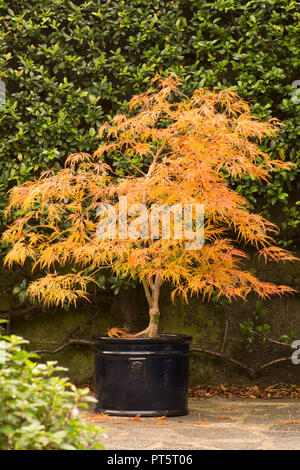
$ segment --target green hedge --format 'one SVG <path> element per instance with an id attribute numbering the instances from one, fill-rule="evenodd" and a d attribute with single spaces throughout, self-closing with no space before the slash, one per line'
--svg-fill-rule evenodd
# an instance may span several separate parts
<path id="1" fill-rule="evenodd" d="M 157 72 L 174 71 L 184 80 L 183 91 L 187 93 L 200 86 L 214 88 L 235 87 L 241 96 L 252 103 L 253 112 L 263 119 L 277 117 L 286 123 L 280 136 L 268 151 L 279 158 L 297 161 L 297 137 L 299 133 L 299 100 L 293 96 L 295 83 L 300 77 L 297 68 L 299 64 L 299 10 L 296 0 L 254 0 L 246 1 L 224 0 L 151 0 L 104 1 L 36 0 L 0 0 L 0 78 L 6 83 L 7 101 L 0 111 L 0 194 L 2 209 L 5 203 L 3 195 L 9 187 L 39 174 L 43 169 L 60 166 L 71 152 L 83 150 L 91 153 L 97 146 L 97 129 L 107 116 L 119 111 L 125 111 L 129 97 L 148 87 L 149 79 Z M 276 222 L 283 216 L 282 226 L 286 231 L 282 244 L 289 245 L 296 234 L 300 222 L 297 190 L 299 194 L 298 169 L 290 173 L 280 172 L 270 184 L 259 185 L 251 181 L 242 181 L 238 188 L 266 213 L 276 206 L 272 219 Z M 114 161 L 118 168 L 125 162 Z"/>

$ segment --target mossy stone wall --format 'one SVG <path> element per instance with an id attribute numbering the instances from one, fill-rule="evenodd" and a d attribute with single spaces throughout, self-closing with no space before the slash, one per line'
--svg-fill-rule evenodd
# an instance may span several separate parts
<path id="1" fill-rule="evenodd" d="M 160 333 L 186 333 L 193 337 L 193 344 L 211 351 L 221 352 L 255 369 L 264 364 L 293 352 L 289 348 L 262 341 L 255 344 L 252 351 L 248 350 L 239 324 L 248 320 L 255 308 L 256 296 L 250 296 L 246 302 L 237 301 L 220 309 L 214 302 L 203 302 L 195 297 L 190 299 L 188 304 L 182 304 L 178 298 L 173 304 L 170 300 L 170 288 L 164 287 L 161 292 L 160 305 L 161 310 Z M 127 292 L 127 301 L 124 292 L 109 302 L 68 310 L 38 311 L 21 318 L 13 317 L 11 332 L 30 340 L 30 350 L 56 349 L 73 329 L 99 313 L 95 319 L 71 336 L 90 340 L 94 334 L 103 333 L 115 325 L 118 309 L 121 310 L 127 302 L 131 303 L 135 292 Z M 192 353 L 190 363 L 190 383 L 215 384 L 272 384 L 281 382 L 293 384 L 300 384 L 300 365 L 295 365 L 288 361 L 267 368 L 253 379 L 246 371 L 227 361 L 201 353 Z M 263 321 L 271 325 L 268 336 L 278 340 L 281 335 L 296 331 L 295 339 L 300 339 L 300 296 L 296 294 L 282 297 L 274 297 L 269 300 L 262 301 L 262 308 L 268 312 Z M 60 365 L 69 368 L 68 376 L 74 381 L 82 383 L 93 381 L 94 373 L 94 361 L 93 348 L 85 345 L 73 345 L 55 354 L 42 354 L 42 360 L 57 360 Z M 261 279 L 289 285 L 300 291 L 300 263 L 282 263 L 276 266 L 260 262 L 255 266 Z M 134 303 L 140 303 L 140 309 L 145 315 L 146 303 L 141 290 Z M 5 296 L 0 296 L 0 311 L 5 312 L 9 307 L 9 299 Z"/>

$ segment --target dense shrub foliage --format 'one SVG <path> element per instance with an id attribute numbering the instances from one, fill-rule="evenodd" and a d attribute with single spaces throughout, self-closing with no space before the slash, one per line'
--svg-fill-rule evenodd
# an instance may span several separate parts
<path id="1" fill-rule="evenodd" d="M 267 151 L 274 157 L 293 161 L 297 160 L 297 137 L 299 133 L 299 102 L 295 94 L 299 77 L 297 70 L 299 62 L 299 13 L 297 2 L 293 0 L 216 0 L 212 1 L 194 0 L 95 0 L 91 1 L 69 0 L 1 0 L 0 5 L 0 78 L 5 82 L 7 90 L 7 103 L 1 107 L 0 148 L 0 190 L 3 194 L 10 187 L 22 181 L 30 179 L 48 167 L 59 167 L 71 152 L 83 150 L 91 153 L 97 146 L 97 129 L 107 116 L 125 108 L 130 97 L 147 87 L 148 80 L 157 72 L 175 71 L 184 81 L 182 90 L 187 93 L 201 86 L 213 88 L 235 87 L 238 93 L 252 104 L 252 112 L 264 120 L 274 116 L 284 121 L 285 125 L 280 136 Z M 289 173 L 281 172 L 267 185 L 260 185 L 248 179 L 241 181 L 238 190 L 265 212 L 278 203 L 285 214 L 282 227 L 287 229 L 285 244 L 295 235 L 300 220 L 297 199 L 299 185 L 296 181 L 299 169 Z M 127 164 L 120 157 L 112 156 L 117 173 L 122 173 Z M 279 222 L 273 214 L 274 222 Z"/>
<path id="2" fill-rule="evenodd" d="M 104 449 L 99 442 L 102 433 L 96 428 L 77 416 L 79 409 L 88 405 L 84 402 L 95 400 L 88 396 L 88 389 L 78 389 L 65 380 L 52 374 L 66 369 L 56 366 L 55 361 L 42 364 L 36 362 L 37 356 L 29 353 L 22 348 L 23 344 L 28 342 L 14 335 L 4 336 L 0 333 L 0 449 L 5 450 L 67 450 Z"/>

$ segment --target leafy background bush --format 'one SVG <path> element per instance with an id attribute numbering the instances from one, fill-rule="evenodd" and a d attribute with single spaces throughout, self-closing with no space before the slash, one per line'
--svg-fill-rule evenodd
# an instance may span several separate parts
<path id="1" fill-rule="evenodd" d="M 241 97 L 250 101 L 253 113 L 263 119 L 276 117 L 285 122 L 281 134 L 272 144 L 263 142 L 262 147 L 277 158 L 299 162 L 299 103 L 293 87 L 299 79 L 299 6 L 296 0 L 151 0 L 86 0 L 0 0 L 0 80 L 5 81 L 7 101 L 0 109 L 0 233 L 3 225 L 3 209 L 6 204 L 5 192 L 13 186 L 38 175 L 47 168 L 59 168 L 71 152 L 83 150 L 91 153 L 98 147 L 97 130 L 106 118 L 118 111 L 125 112 L 130 96 L 148 88 L 149 79 L 159 72 L 174 71 L 183 81 L 182 91 L 187 94 L 201 86 L 217 89 L 233 86 Z M 251 180 L 242 180 L 237 187 L 253 204 L 282 229 L 279 242 L 284 247 L 295 250 L 299 244 L 299 168 L 289 172 L 279 172 L 270 183 L 259 184 Z M 27 287 L 31 278 L 29 270 L 17 268 L 11 276 L 0 269 L 0 310 L 5 311 L 5 316 L 12 316 L 12 329 L 16 327 L 18 315 L 30 315 L 32 306 L 24 306 Z M 123 295 L 128 280 L 110 279 L 109 274 L 100 282 Z M 106 155 L 118 175 L 126 172 L 127 163 L 115 155 Z M 274 323 L 280 325 L 283 320 L 275 315 L 281 308 L 274 306 Z M 291 277 L 297 289 L 296 271 L 293 278 L 290 271 L 285 275 Z M 292 314 L 298 310 L 296 305 L 290 308 Z M 284 283 L 290 284 L 291 279 L 285 278 Z M 289 331 L 286 324 L 282 333 Z M 130 316 L 134 308 L 130 305 Z"/>
<path id="2" fill-rule="evenodd" d="M 56 362 L 49 362 L 42 364 L 36 362 L 38 356 L 24 351 L 23 346 L 27 341 L 15 335 L 5 336 L 0 333 L 0 450 L 99 450 L 105 448 L 98 442 L 102 434 L 100 430 L 77 416 L 80 408 L 89 406 L 86 402 L 96 400 L 88 395 L 89 389 L 78 389 L 64 378 L 53 375 L 67 369 L 56 366 Z"/>
<path id="3" fill-rule="evenodd" d="M 0 6 L 0 77 L 7 86 L 7 102 L 1 108 L 0 145 L 0 197 L 2 210 L 6 201 L 4 195 L 8 188 L 41 173 L 45 169 L 51 167 L 58 168 L 71 152 L 83 150 L 91 153 L 97 146 L 97 129 L 107 116 L 126 109 L 128 98 L 147 88 L 149 79 L 157 72 L 173 71 L 184 80 L 183 91 L 187 93 L 200 86 L 215 88 L 234 87 L 243 98 L 251 102 L 253 112 L 264 120 L 274 116 L 284 121 L 283 131 L 275 142 L 262 145 L 272 156 L 296 162 L 299 158 L 297 139 L 299 135 L 299 100 L 292 98 L 294 92 L 293 83 L 300 78 L 297 68 L 299 64 L 299 11 L 295 0 L 252 0 L 248 1 L 222 0 L 207 1 L 199 0 L 132 0 L 128 1 L 98 0 L 91 1 L 67 0 L 2 0 Z M 295 168 L 293 172 L 281 172 L 268 184 L 261 185 L 249 180 L 242 180 L 238 187 L 255 205 L 284 229 L 280 243 L 292 249 L 299 240 L 299 169 Z M 117 175 L 126 171 L 127 163 L 111 154 Z"/>

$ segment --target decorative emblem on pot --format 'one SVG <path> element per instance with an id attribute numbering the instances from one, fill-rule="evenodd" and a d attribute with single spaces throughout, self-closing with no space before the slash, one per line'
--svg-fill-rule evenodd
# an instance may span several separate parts
<path id="1" fill-rule="evenodd" d="M 135 380 L 139 380 L 143 375 L 144 377 L 145 367 L 145 359 L 141 359 L 143 360 L 130 360 L 131 364 L 130 365 L 130 370 L 134 379 Z"/>

